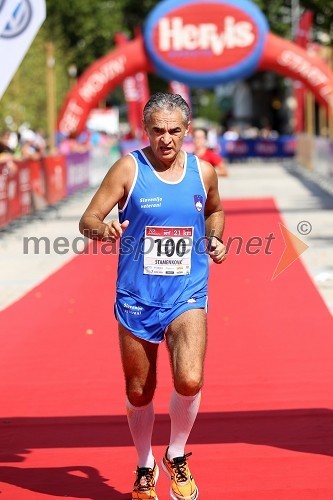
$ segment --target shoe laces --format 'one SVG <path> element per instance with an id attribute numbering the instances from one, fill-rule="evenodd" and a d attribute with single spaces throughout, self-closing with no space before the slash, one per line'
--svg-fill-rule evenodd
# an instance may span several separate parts
<path id="1" fill-rule="evenodd" d="M 147 467 L 143 467 L 139 468 L 139 466 L 136 471 L 133 473 L 137 474 L 137 478 L 135 482 L 135 486 L 138 490 L 139 491 L 145 491 L 150 488 L 154 488 L 154 476 L 153 469 Z"/>
<path id="2" fill-rule="evenodd" d="M 181 482 L 186 482 L 188 480 L 187 471 L 187 458 L 193 454 L 190 452 L 181 457 L 175 457 L 171 462 L 171 466 L 175 474 L 175 475 L 176 482 L 183 483 Z"/>

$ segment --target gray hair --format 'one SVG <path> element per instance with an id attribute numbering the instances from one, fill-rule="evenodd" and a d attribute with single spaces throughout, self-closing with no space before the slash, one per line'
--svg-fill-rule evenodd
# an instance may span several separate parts
<path id="1" fill-rule="evenodd" d="M 144 108 L 143 113 L 144 120 L 146 123 L 150 119 L 151 115 L 154 111 L 163 110 L 173 111 L 179 108 L 182 113 L 184 124 L 187 125 L 190 119 L 190 109 L 187 103 L 179 94 L 175 94 L 167 93 L 157 92 L 150 97 Z"/>

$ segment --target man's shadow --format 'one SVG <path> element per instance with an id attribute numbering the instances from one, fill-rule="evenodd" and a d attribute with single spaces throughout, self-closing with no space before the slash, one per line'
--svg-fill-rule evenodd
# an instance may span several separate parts
<path id="1" fill-rule="evenodd" d="M 2 466 L 0 469 L 0 482 L 11 484 L 21 488 L 43 494 L 61 497 L 80 498 L 88 498 L 92 500 L 128 500 L 132 495 L 119 493 L 116 489 L 106 483 L 107 479 L 101 476 L 97 469 L 87 466 L 58 467 L 40 468 L 22 468 L 7 466 Z"/>
<path id="2" fill-rule="evenodd" d="M 332 428 L 333 410 L 322 408 L 221 412 L 200 413 L 191 434 L 188 444 L 220 444 L 247 443 L 251 445 L 264 445 L 303 453 L 333 456 L 333 435 Z M 25 460 L 24 456 L 36 449 L 105 448 L 129 447 L 133 445 L 125 416 L 78 416 L 74 417 L 52 417 L 3 419 L 0 423 L 0 463 L 21 463 Z M 117 499 L 123 500 L 130 498 L 130 494 L 122 494 L 109 485 L 96 469 L 90 466 L 81 466 L 53 468 L 32 468 L 8 466 L 0 467 L 0 482 L 8 483 L 29 490 L 50 495 L 77 498 L 88 498 L 92 500 Z M 170 434 L 170 420 L 168 414 L 156 415 L 153 439 L 153 446 L 167 446 Z M 124 465 L 116 461 L 110 464 L 110 472 L 117 474 L 117 467 Z"/>

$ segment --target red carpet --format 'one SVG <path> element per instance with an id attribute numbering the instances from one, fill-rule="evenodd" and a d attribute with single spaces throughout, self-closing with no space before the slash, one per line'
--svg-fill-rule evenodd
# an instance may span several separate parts
<path id="1" fill-rule="evenodd" d="M 272 200 L 230 200 L 224 203 L 227 214 L 226 238 L 242 236 L 242 246 L 237 256 L 235 242 L 231 244 L 228 259 L 222 266 L 211 265 L 209 317 L 209 341 L 204 392 L 200 415 L 191 436 L 188 448 L 193 454 L 190 464 L 199 485 L 202 500 L 333 500 L 333 407 L 332 318 L 300 261 L 294 263 L 274 280 L 270 280 L 285 246 L 277 223 L 281 220 Z M 37 500 L 58 497 L 98 500 L 127 499 L 133 481 L 136 458 L 124 414 L 124 385 L 122 377 L 113 309 L 116 257 L 83 255 L 76 258 L 0 315 L 0 389 L 1 405 L 0 490 L 3 500 Z M 168 401 L 171 390 L 170 371 L 164 345 L 159 360 L 159 381 L 155 405 L 157 416 L 154 437 L 156 457 L 161 457 L 169 438 Z M 255 236 L 263 242 L 257 254 L 249 255 L 245 251 L 248 240 Z M 160 500 L 168 499 L 168 485 L 162 474 L 157 487 Z M 266 255 L 264 249 L 270 232 L 276 237 Z"/>

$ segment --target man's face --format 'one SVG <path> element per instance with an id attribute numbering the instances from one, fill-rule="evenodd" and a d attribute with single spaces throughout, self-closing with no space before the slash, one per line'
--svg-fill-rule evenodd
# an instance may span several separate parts
<path id="1" fill-rule="evenodd" d="M 151 115 L 150 120 L 144 123 L 146 133 L 148 137 L 152 151 L 157 158 L 163 162 L 172 162 L 180 150 L 184 139 L 188 132 L 189 122 L 185 127 L 182 113 L 179 108 L 173 111 L 162 110 L 154 111 Z"/>
<path id="2" fill-rule="evenodd" d="M 205 132 L 202 130 L 195 130 L 193 134 L 193 140 L 194 148 L 196 149 L 200 149 L 205 147 L 206 145 L 206 139 Z"/>

